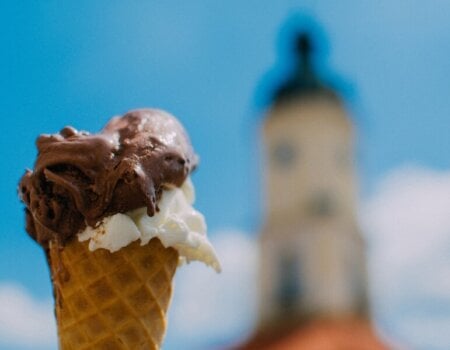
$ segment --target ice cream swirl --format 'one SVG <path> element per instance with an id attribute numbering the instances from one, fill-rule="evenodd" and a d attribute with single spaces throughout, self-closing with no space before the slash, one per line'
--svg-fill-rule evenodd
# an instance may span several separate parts
<path id="1" fill-rule="evenodd" d="M 19 192 L 21 199 L 26 205 L 27 231 L 37 242 L 46 248 L 50 240 L 63 244 L 88 226 L 95 227 L 103 218 L 119 213 L 125 213 L 145 206 L 148 216 L 152 217 L 158 210 L 158 203 L 161 198 L 163 190 L 181 186 L 197 164 L 198 158 L 194 152 L 186 132 L 176 118 L 163 111 L 154 109 L 141 109 L 128 112 L 124 116 L 112 118 L 100 133 L 92 134 L 69 127 L 64 127 L 58 134 L 38 136 L 37 142 L 38 156 L 33 170 L 27 170 L 19 183 Z"/>

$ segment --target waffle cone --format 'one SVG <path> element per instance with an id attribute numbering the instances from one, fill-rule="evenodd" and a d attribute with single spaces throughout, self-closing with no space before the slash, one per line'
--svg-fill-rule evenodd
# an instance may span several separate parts
<path id="1" fill-rule="evenodd" d="M 135 242 L 113 253 L 103 249 L 89 251 L 87 242 L 80 242 L 74 239 L 62 248 L 54 244 L 49 247 L 49 259 L 55 296 L 55 304 L 60 350 L 106 349 L 110 350 L 121 349 L 159 349 L 165 333 L 167 321 L 166 314 L 172 294 L 172 279 L 178 263 L 178 252 L 171 248 L 164 248 L 159 239 L 154 238 L 146 245 L 142 246 Z"/>

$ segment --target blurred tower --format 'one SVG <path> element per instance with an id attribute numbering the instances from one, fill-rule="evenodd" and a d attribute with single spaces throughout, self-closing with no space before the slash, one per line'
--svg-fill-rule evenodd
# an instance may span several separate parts
<path id="1" fill-rule="evenodd" d="M 365 246 L 359 231 L 356 218 L 356 183 L 353 159 L 354 137 L 353 125 L 338 94 L 323 83 L 315 73 L 311 59 L 312 44 L 307 34 L 300 34 L 296 41 L 296 53 L 297 65 L 293 76 L 277 90 L 263 126 L 263 140 L 265 152 L 265 166 L 266 210 L 265 223 L 261 237 L 260 296 L 259 333 L 288 330 L 309 320 L 326 319 L 366 319 L 368 314 L 366 279 Z"/>

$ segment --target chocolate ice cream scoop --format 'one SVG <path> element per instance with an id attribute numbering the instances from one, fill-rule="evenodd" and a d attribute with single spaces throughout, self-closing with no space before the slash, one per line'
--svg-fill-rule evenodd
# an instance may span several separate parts
<path id="1" fill-rule="evenodd" d="M 94 228 L 103 218 L 114 214 L 123 213 L 145 206 L 150 217 L 158 211 L 158 203 L 165 188 L 180 187 L 197 164 L 198 159 L 182 126 L 174 117 L 164 111 L 152 109 L 142 109 L 128 112 L 123 117 L 113 117 L 100 133 L 94 135 L 67 126 L 57 134 L 40 136 L 37 140 L 38 156 L 33 171 L 27 170 L 19 183 L 19 192 L 22 200 L 26 205 L 27 231 L 38 242 L 46 248 L 50 239 L 62 244 L 89 225 Z"/>

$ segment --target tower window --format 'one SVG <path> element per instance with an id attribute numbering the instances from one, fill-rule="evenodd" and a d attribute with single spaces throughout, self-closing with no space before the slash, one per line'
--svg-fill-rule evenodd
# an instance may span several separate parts
<path id="1" fill-rule="evenodd" d="M 280 142 L 274 147 L 272 157 L 274 161 L 275 164 L 283 167 L 287 167 L 293 164 L 294 161 L 296 157 L 296 153 L 293 147 L 289 142 L 283 141 L 284 142 Z"/>
<path id="2" fill-rule="evenodd" d="M 294 311 L 294 307 L 297 303 L 300 296 L 300 286 L 298 264 L 297 257 L 293 254 L 280 256 L 279 264 L 277 294 L 276 295 L 277 303 L 281 312 L 286 315 Z"/>
<path id="3" fill-rule="evenodd" d="M 328 217 L 333 216 L 336 212 L 336 199 L 331 192 L 323 190 L 324 191 L 318 191 L 313 194 L 309 202 L 308 209 L 309 213 L 314 216 L 319 217 Z"/>

